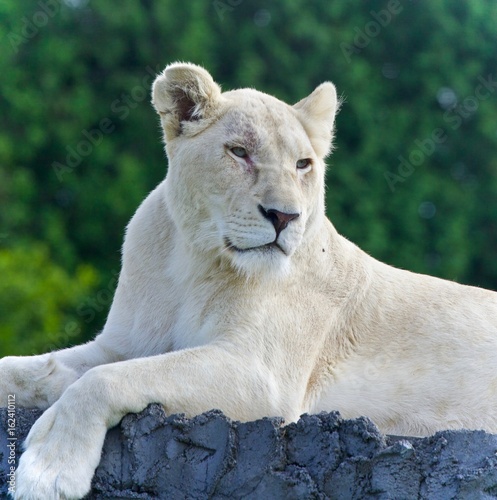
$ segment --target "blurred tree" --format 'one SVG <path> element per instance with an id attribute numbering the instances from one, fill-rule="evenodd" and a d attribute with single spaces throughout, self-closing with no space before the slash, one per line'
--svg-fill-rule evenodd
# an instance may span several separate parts
<path id="1" fill-rule="evenodd" d="M 0 251 L 0 316 L 2 320 L 0 324 L 0 351 L 4 354 L 33 354 L 43 352 L 48 348 L 55 349 L 63 347 L 79 339 L 86 320 L 92 311 L 90 301 L 85 305 L 86 296 L 92 289 L 97 281 L 97 274 L 93 268 L 88 265 L 80 265 L 72 276 L 51 260 L 46 247 L 39 245 L 32 245 L 28 248 L 18 247 Z"/>
<path id="2" fill-rule="evenodd" d="M 292 0 L 281 2 L 226 0 L 180 2 L 176 0 L 129 2 L 86 0 L 20 0 L 0 3 L 0 67 L 4 76 L 0 93 L 0 245 L 9 279 L 0 298 L 10 295 L 6 287 L 29 292 L 33 279 L 44 283 L 43 272 L 66 273 L 57 286 L 46 285 L 46 303 L 64 310 L 70 303 L 83 308 L 86 299 L 109 287 L 119 266 L 119 251 L 126 223 L 142 199 L 163 177 L 166 167 L 157 119 L 148 99 L 153 76 L 172 60 L 188 60 L 206 66 L 225 89 L 249 85 L 295 103 L 323 80 L 333 80 L 346 100 L 337 121 L 336 150 L 330 160 L 327 201 L 329 216 L 340 231 L 375 257 L 400 267 L 497 289 L 497 213 L 496 40 L 497 4 L 492 0 L 476 0 L 472 2 L 385 0 L 339 2 Z M 9 329 L 2 341 L 0 355 L 16 349 L 16 335 L 38 338 L 47 333 L 41 315 L 22 305 L 23 312 L 34 315 L 28 332 L 20 314 L 1 317 Z M 40 240 L 50 249 L 43 258 L 33 259 L 42 267 L 39 279 L 12 272 L 28 247 L 38 248 Z M 74 341 L 88 338 L 103 324 L 106 310 L 100 306 L 82 322 Z M 84 281 L 78 274 L 81 264 L 97 270 L 91 280 Z M 75 281 L 71 302 L 59 303 L 67 288 L 65 279 Z M 56 329 L 65 329 L 63 320 L 49 323 Z"/>

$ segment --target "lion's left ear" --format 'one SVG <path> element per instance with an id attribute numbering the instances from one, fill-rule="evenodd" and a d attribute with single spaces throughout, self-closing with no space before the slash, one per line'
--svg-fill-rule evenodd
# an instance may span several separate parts
<path id="1" fill-rule="evenodd" d="M 195 122 L 212 116 L 218 106 L 218 102 L 221 95 L 221 89 L 214 81 L 209 73 L 202 67 L 189 63 L 173 63 L 166 67 L 164 71 L 155 80 L 152 91 L 152 103 L 160 116 L 164 131 L 166 141 L 178 136 L 182 131 L 182 124 Z"/>
<path id="2" fill-rule="evenodd" d="M 297 111 L 300 118 L 315 150 L 317 155 L 323 158 L 331 152 L 334 128 L 334 123 L 336 114 L 339 108 L 339 102 L 335 87 L 331 82 L 325 82 L 320 85 L 307 97 L 296 103 L 293 107 Z"/>

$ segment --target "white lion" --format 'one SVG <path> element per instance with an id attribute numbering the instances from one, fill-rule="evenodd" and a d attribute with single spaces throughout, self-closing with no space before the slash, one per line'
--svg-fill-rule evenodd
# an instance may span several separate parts
<path id="1" fill-rule="evenodd" d="M 426 435 L 441 429 L 471 428 L 497 432 L 497 293 L 399 270 L 376 261 L 337 233 L 324 214 L 324 159 L 330 150 L 337 103 L 335 87 L 327 82 L 292 107 L 252 88 L 222 93 L 209 74 L 197 65 L 176 63 L 168 66 L 153 84 L 153 103 L 161 118 L 169 161 L 168 176 L 142 203 L 126 230 L 121 276 L 104 331 L 88 344 L 40 356 L 22 358 L 8 357 L 0 361 L 0 396 L 2 404 L 14 393 L 18 405 L 48 408 L 32 428 L 18 469 L 16 499 L 79 498 L 88 493 L 107 429 L 117 424 L 126 413 L 142 411 L 150 402 L 160 402 L 168 413 L 181 412 L 191 416 L 216 407 L 233 419 L 246 421 L 266 416 L 281 416 L 292 422 L 305 412 L 339 410 L 344 417 L 369 416 L 385 433 Z"/>

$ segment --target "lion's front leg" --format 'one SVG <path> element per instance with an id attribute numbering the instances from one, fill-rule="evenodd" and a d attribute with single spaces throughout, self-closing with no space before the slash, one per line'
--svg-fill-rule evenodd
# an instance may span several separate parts
<path id="1" fill-rule="evenodd" d="M 22 455 L 16 473 L 16 489 L 14 498 L 23 500 L 62 499 L 73 499 L 82 498 L 90 489 L 92 476 L 99 462 L 101 450 L 107 429 L 117 422 L 107 420 L 112 411 L 108 404 L 110 400 L 107 390 L 110 386 L 105 384 L 98 371 L 91 371 L 72 384 L 62 395 L 33 425 L 24 444 L 25 451 Z"/>
<path id="2" fill-rule="evenodd" d="M 98 464 L 106 430 L 117 424 L 126 413 L 142 411 L 149 403 L 160 402 L 170 414 L 179 412 L 194 415 L 213 408 L 221 409 L 229 416 L 236 419 L 249 420 L 264 416 L 282 414 L 275 406 L 280 398 L 276 394 L 274 382 L 261 370 L 255 370 L 249 361 L 241 359 L 218 347 L 203 347 L 147 358 L 142 358 L 93 368 L 67 389 L 60 399 L 34 425 L 27 439 L 25 452 L 21 458 L 17 474 L 17 486 L 16 499 L 39 499 L 80 498 L 89 491 L 94 470 Z"/>
<path id="3" fill-rule="evenodd" d="M 116 354 L 104 348 L 96 340 L 89 343 L 37 356 L 11 356 L 0 359 L 0 406 L 6 406 L 10 395 L 15 397 L 16 406 L 46 409 L 59 399 L 63 392 L 85 372 L 95 366 L 116 361 Z"/>

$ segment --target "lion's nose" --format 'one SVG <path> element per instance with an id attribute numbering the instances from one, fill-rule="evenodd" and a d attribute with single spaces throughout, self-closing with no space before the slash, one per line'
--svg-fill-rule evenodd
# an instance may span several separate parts
<path id="1" fill-rule="evenodd" d="M 259 204 L 259 209 L 262 215 L 272 223 L 275 229 L 276 233 L 276 238 L 287 227 L 289 222 L 299 217 L 300 213 L 285 213 L 275 209 L 266 209 Z"/>

